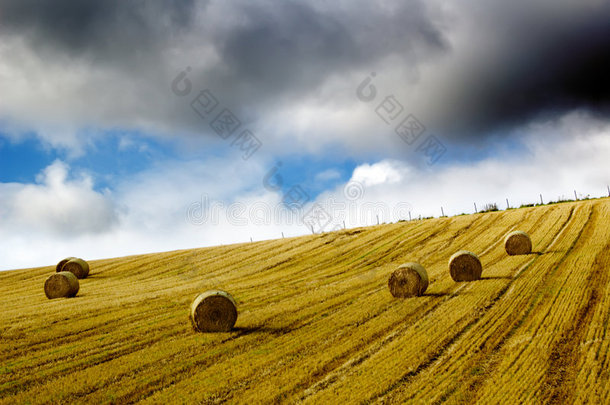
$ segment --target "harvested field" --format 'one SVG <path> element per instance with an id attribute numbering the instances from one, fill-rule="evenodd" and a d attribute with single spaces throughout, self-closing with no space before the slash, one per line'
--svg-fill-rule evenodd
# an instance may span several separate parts
<path id="1" fill-rule="evenodd" d="M 340 403 L 380 402 L 385 403 L 480 403 L 605 402 L 610 395 L 610 207 L 610 198 L 463 216 L 397 223 L 301 237 L 94 261 L 90 261 L 91 273 L 74 299 L 47 299 L 41 287 L 48 276 L 55 272 L 55 264 L 42 268 L 0 272 L 0 354 L 0 403 L 170 403 L 177 398 L 189 403 L 267 403 L 271 402 Z M 192 298 L 211 288 L 231 292 L 240 314 L 231 332 L 197 333 L 188 320 Z M 407 299 L 394 299 L 387 288 L 389 275 L 404 262 L 419 262 L 426 270 L 430 282 L 424 295 Z M 446 266 L 452 254 L 463 249 L 475 252 L 485 266 L 481 279 L 466 283 L 454 282 Z M 505 252 L 504 236 L 516 229 L 527 232 L 533 242 L 532 254 L 510 256 Z"/>

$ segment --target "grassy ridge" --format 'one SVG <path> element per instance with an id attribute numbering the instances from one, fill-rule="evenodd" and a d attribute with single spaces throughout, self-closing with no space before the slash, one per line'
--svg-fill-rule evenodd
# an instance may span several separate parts
<path id="1" fill-rule="evenodd" d="M 398 223 L 296 238 L 92 261 L 90 277 L 82 281 L 79 295 L 73 299 L 47 300 L 41 286 L 54 267 L 0 272 L 0 403 L 85 402 L 89 403 L 174 402 L 306 402 L 313 403 L 379 401 L 388 403 L 458 401 L 544 402 L 550 400 L 600 402 L 610 394 L 608 320 L 610 316 L 610 200 L 602 199 L 464 216 Z M 210 287 L 229 290 L 240 306 L 235 331 L 219 334 L 194 334 L 188 321 L 188 306 L 197 293 Z M 400 263 L 419 260 L 428 271 L 431 283 L 424 297 L 394 300 L 387 289 L 387 277 Z M 464 248 L 478 253 L 484 266 L 482 281 L 455 284 L 448 275 L 447 261 L 453 252 Z M 518 228 L 531 234 L 535 254 L 507 257 L 502 246 L 503 235 Z"/>

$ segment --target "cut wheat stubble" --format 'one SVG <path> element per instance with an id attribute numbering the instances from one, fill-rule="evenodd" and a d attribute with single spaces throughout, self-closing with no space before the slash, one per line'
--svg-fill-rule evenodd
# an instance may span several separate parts
<path id="1" fill-rule="evenodd" d="M 405 298 L 419 296 L 425 292 L 429 283 L 428 275 L 425 269 L 421 264 L 413 262 L 403 264 L 391 274 L 388 280 L 388 287 L 393 297 L 400 298 Z"/>
<path id="2" fill-rule="evenodd" d="M 197 296 L 191 305 L 190 312 L 190 320 L 195 331 L 202 332 L 229 332 L 233 327 L 237 319 L 237 306 L 235 301 L 229 293 L 221 290 L 209 290 Z"/>
<path id="3" fill-rule="evenodd" d="M 458 282 L 461 281 L 473 281 L 481 278 L 482 270 L 482 265 L 477 255 L 469 251 L 461 250 L 452 255 L 449 261 L 449 268 L 450 274 L 453 280 Z"/>
<path id="4" fill-rule="evenodd" d="M 44 291 L 48 299 L 75 297 L 79 290 L 79 282 L 76 276 L 70 272 L 57 272 L 46 279 L 44 286 Z"/>

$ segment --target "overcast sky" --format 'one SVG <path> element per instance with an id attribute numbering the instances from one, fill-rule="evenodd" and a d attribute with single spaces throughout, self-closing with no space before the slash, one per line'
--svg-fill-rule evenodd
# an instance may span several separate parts
<path id="1" fill-rule="evenodd" d="M 353 226 L 427 216 L 453 215 L 496 202 L 500 208 L 543 200 L 607 195 L 610 181 L 610 3 L 601 0 L 465 1 L 292 1 L 54 1 L 0 1 L 0 270 L 51 264 L 68 255 L 89 259 L 299 235 Z"/>

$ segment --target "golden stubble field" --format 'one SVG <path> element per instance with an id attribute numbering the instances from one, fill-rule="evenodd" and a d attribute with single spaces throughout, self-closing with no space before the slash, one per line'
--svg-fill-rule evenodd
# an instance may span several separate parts
<path id="1" fill-rule="evenodd" d="M 375 402 L 386 403 L 473 403 L 605 402 L 610 395 L 610 367 L 608 325 L 610 313 L 610 198 L 504 211 L 376 226 L 303 237 L 93 261 L 89 278 L 81 280 L 77 298 L 48 300 L 42 291 L 45 278 L 54 271 L 54 262 L 49 267 L 0 273 L 0 403 L 213 403 L 226 401 L 238 403 L 301 402 L 314 404 Z M 211 288 L 227 289 L 238 302 L 239 315 L 234 332 L 215 334 L 194 333 L 188 319 L 189 304 L 198 293 Z M 431 284 L 423 297 L 394 300 L 386 287 L 389 274 L 405 261 L 419 261 L 427 270 Z M 455 284 L 448 273 L 447 259 L 460 248 L 477 252 L 484 266 L 482 281 Z M 503 248 L 503 235 L 518 228 L 531 234 L 534 254 L 508 257 Z"/>

